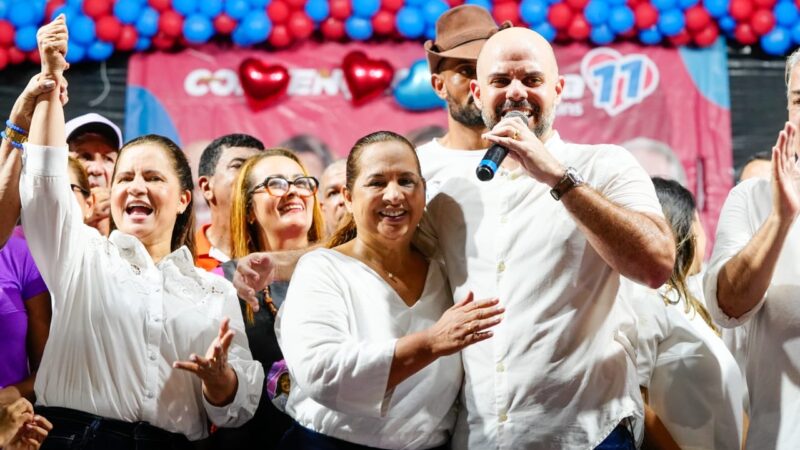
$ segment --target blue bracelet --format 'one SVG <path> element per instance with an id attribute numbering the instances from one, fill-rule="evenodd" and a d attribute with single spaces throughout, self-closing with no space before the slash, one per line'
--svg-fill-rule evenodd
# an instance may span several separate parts
<path id="1" fill-rule="evenodd" d="M 22 143 L 20 143 L 11 139 L 6 135 L 5 131 L 1 131 L 0 134 L 0 138 L 8 140 L 11 144 L 14 147 L 20 150 L 24 148 Z"/>
<path id="2" fill-rule="evenodd" d="M 28 135 L 28 131 L 27 131 L 13 123 L 9 120 L 6 121 L 6 126 L 17 132 L 26 136 Z"/>

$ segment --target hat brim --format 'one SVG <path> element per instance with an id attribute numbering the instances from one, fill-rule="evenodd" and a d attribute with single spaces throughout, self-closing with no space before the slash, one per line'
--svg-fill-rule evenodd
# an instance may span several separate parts
<path id="1" fill-rule="evenodd" d="M 476 61 L 480 51 L 487 39 L 477 39 L 442 52 L 437 52 L 433 50 L 433 40 L 426 41 L 424 46 L 431 73 L 437 73 L 439 69 L 439 65 L 443 59 L 455 59 Z"/>
<path id="2" fill-rule="evenodd" d="M 67 137 L 66 141 L 69 142 L 83 134 L 92 133 L 100 135 L 107 139 L 116 152 L 121 146 L 121 143 L 115 129 L 106 123 L 100 122 L 89 122 L 78 127 L 71 132 Z"/>

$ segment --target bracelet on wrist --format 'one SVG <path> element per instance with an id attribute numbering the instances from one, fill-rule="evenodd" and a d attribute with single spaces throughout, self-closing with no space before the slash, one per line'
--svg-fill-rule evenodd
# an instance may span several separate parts
<path id="1" fill-rule="evenodd" d="M 28 131 L 27 131 L 21 127 L 15 124 L 10 120 L 6 120 L 6 127 L 24 136 L 28 136 Z"/>
<path id="2" fill-rule="evenodd" d="M 0 131 L 0 138 L 7 140 L 8 140 L 11 145 L 16 148 L 22 150 L 23 148 L 23 142 L 16 141 L 7 134 L 6 131 Z"/>

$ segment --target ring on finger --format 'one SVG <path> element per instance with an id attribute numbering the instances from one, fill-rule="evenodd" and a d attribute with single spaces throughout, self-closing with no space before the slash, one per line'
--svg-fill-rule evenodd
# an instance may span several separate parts
<path id="1" fill-rule="evenodd" d="M 520 134 L 518 130 L 515 130 L 514 132 L 513 139 L 515 140 L 519 140 Z"/>

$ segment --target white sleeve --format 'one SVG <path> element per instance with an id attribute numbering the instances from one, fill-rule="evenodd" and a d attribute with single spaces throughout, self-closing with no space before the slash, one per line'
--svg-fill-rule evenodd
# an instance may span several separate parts
<path id="1" fill-rule="evenodd" d="M 48 147 L 25 143 L 23 159 L 23 169 L 20 181 L 20 194 L 22 223 L 30 251 L 41 274 L 50 291 L 58 293 L 68 292 L 67 285 L 76 269 L 80 267 L 90 239 L 100 237 L 96 230 L 84 224 L 81 210 L 70 188 L 68 169 L 68 151 L 66 147 Z M 55 295 L 53 299 L 61 299 L 63 295 Z"/>
<path id="2" fill-rule="evenodd" d="M 665 339 L 666 311 L 662 300 L 653 295 L 650 295 L 637 299 L 632 303 L 637 316 L 638 322 L 637 367 L 637 373 L 640 386 L 649 389 L 651 379 L 658 360 L 660 343 Z"/>
<path id="3" fill-rule="evenodd" d="M 346 280 L 338 276 L 334 264 L 318 251 L 307 254 L 300 260 L 294 273 L 284 303 L 279 312 L 276 324 L 276 331 L 281 349 L 292 377 L 297 386 L 316 402 L 328 408 L 347 414 L 375 417 L 385 416 L 391 394 L 386 389 L 393 359 L 396 339 L 378 341 L 357 341 L 351 333 L 348 318 L 350 313 L 345 297 L 348 288 Z"/>
<path id="4" fill-rule="evenodd" d="M 216 425 L 222 427 L 234 427 L 242 425 L 253 417 L 258 406 L 264 387 L 265 374 L 262 365 L 253 359 L 249 346 L 238 298 L 233 288 L 228 282 L 216 284 L 219 285 L 226 284 L 221 320 L 224 316 L 230 318 L 230 327 L 235 333 L 234 337 L 228 352 L 228 362 L 236 373 L 238 381 L 238 385 L 235 397 L 230 404 L 219 407 L 210 404 L 203 395 L 203 404 L 210 420 Z M 220 282 L 225 280 L 220 277 Z"/>
<path id="5" fill-rule="evenodd" d="M 595 167 L 603 174 L 611 174 L 594 186 L 602 195 L 610 201 L 626 209 L 634 211 L 653 214 L 662 217 L 663 213 L 651 179 L 647 173 L 630 153 L 622 147 L 606 145 L 598 159 L 599 164 Z"/>
<path id="6" fill-rule="evenodd" d="M 724 204 L 719 217 L 715 243 L 704 281 L 704 292 L 706 300 L 706 304 L 710 314 L 716 323 L 725 328 L 733 328 L 745 323 L 760 310 L 766 296 L 759 301 L 755 307 L 738 318 L 731 317 L 724 313 L 719 305 L 717 286 L 719 274 L 728 261 L 739 253 L 753 237 L 757 231 L 751 223 L 747 199 L 752 187 L 756 186 L 755 182 L 745 182 L 733 189 L 729 194 Z"/>

